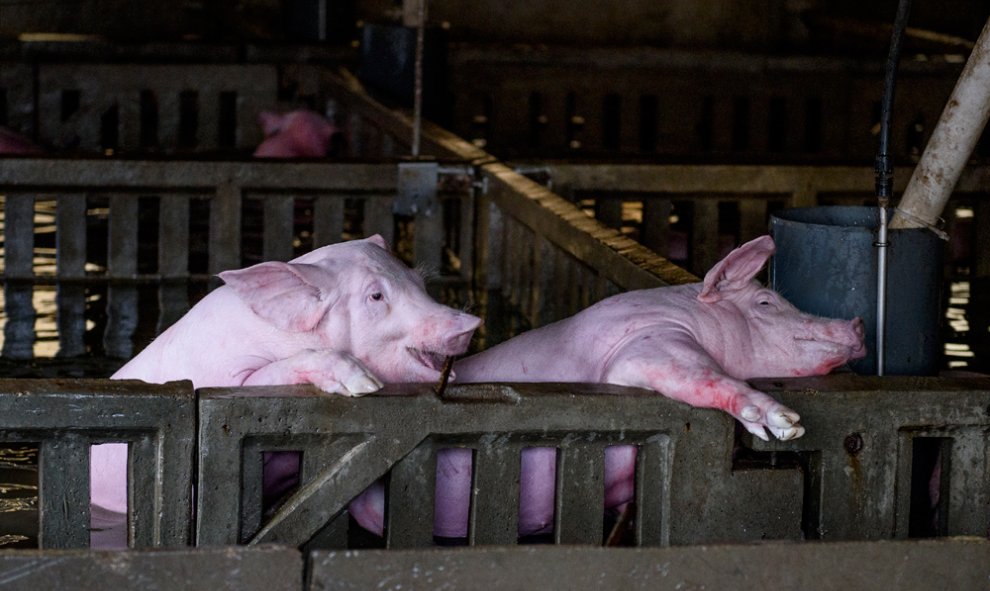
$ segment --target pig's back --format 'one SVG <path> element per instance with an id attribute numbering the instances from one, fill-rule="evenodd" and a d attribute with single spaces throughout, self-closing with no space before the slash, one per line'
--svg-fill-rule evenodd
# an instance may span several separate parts
<path id="1" fill-rule="evenodd" d="M 690 308 L 700 288 L 695 285 L 688 285 L 627 292 L 606 298 L 573 316 L 540 328 L 531 330 L 475 355 L 459 361 L 455 367 L 458 383 L 494 381 L 543 382 L 553 381 L 570 382 L 601 382 L 605 364 L 612 350 L 628 336 L 653 327 L 661 328 L 665 325 L 680 326 L 684 317 L 690 315 Z"/>

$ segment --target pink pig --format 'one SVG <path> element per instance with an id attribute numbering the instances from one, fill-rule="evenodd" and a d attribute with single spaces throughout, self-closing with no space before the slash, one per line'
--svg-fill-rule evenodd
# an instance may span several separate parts
<path id="1" fill-rule="evenodd" d="M 312 383 L 326 392 L 357 396 L 380 389 L 383 382 L 437 382 L 446 356 L 463 354 L 480 319 L 437 303 L 426 293 L 422 278 L 392 255 L 379 235 L 365 239 L 325 246 L 288 262 L 269 262 L 218 274 L 227 284 L 213 291 L 110 378 L 115 379 L 138 379 L 154 383 L 190 378 L 195 387 Z M 95 526 L 122 526 L 126 509 L 126 444 L 106 444 L 93 447 L 91 463 L 91 495 Z M 279 466 L 285 473 L 299 468 Z M 274 478 L 295 476 L 281 473 Z M 108 543 L 120 545 L 120 538 Z"/>
<path id="2" fill-rule="evenodd" d="M 745 383 L 748 378 L 820 375 L 865 355 L 863 325 L 859 317 L 851 321 L 825 319 L 803 313 L 754 279 L 774 251 L 773 239 L 765 235 L 739 247 L 712 268 L 701 283 L 628 292 L 605 299 L 570 318 L 529 332 L 454 364 L 461 382 L 603 382 L 651 389 L 693 406 L 723 409 L 734 417 L 751 433 L 766 441 L 768 432 L 785 441 L 804 434 L 798 414 Z M 471 450 L 449 448 L 438 455 L 437 474 L 435 536 L 464 537 L 467 531 L 471 478 Z M 554 510 L 555 452 L 549 448 L 525 449 L 521 459 L 519 534 L 545 533 L 551 529 Z M 636 451 L 634 446 L 614 446 L 606 449 L 605 504 L 611 509 L 632 500 Z M 381 533 L 384 504 L 383 490 L 371 489 L 351 504 L 351 512 L 363 527 Z"/>
<path id="3" fill-rule="evenodd" d="M 255 150 L 254 156 L 262 158 L 324 157 L 328 153 L 332 138 L 341 131 L 324 117 L 314 112 L 306 110 L 296 110 L 283 114 L 265 111 L 259 114 L 259 120 L 266 138 Z"/>
<path id="4" fill-rule="evenodd" d="M 26 137 L 10 129 L 4 127 L 0 127 L 0 154 L 21 154 L 23 155 L 42 154 L 42 149 Z"/>

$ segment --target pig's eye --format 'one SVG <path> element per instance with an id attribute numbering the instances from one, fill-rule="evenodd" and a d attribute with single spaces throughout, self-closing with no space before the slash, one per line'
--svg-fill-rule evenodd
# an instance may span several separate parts
<path id="1" fill-rule="evenodd" d="M 376 292 L 372 294 L 371 294 L 370 298 L 374 301 L 382 301 L 384 297 L 382 293 L 380 292 Z"/>

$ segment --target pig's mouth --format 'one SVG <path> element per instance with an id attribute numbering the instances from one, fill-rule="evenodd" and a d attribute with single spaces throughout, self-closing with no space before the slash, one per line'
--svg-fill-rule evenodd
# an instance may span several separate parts
<path id="1" fill-rule="evenodd" d="M 854 345 L 810 337 L 795 337 L 794 340 L 805 346 L 809 345 L 820 349 L 826 354 L 835 358 L 838 366 L 849 360 L 858 359 L 866 355 L 865 347 L 861 342 Z"/>
<path id="2" fill-rule="evenodd" d="M 446 360 L 447 355 L 441 352 L 419 349 L 407 346 L 407 350 L 414 359 L 424 366 L 434 371 L 441 371 Z"/>

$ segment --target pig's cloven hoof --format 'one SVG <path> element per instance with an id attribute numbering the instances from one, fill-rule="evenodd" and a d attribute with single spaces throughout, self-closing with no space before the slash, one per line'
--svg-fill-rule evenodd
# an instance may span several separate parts
<path id="1" fill-rule="evenodd" d="M 346 382 L 342 383 L 343 389 L 339 394 L 355 397 L 374 392 L 382 388 L 383 384 L 377 378 L 370 374 L 356 374 L 347 379 Z"/>
<path id="2" fill-rule="evenodd" d="M 767 430 L 781 441 L 787 441 L 801 437 L 805 432 L 804 427 L 799 424 L 800 416 L 796 413 L 787 409 L 776 409 L 768 411 L 765 416 L 765 420 L 760 421 L 762 414 L 758 406 L 752 405 L 744 408 L 740 413 L 740 421 L 751 434 L 765 441 L 769 441 Z"/>

